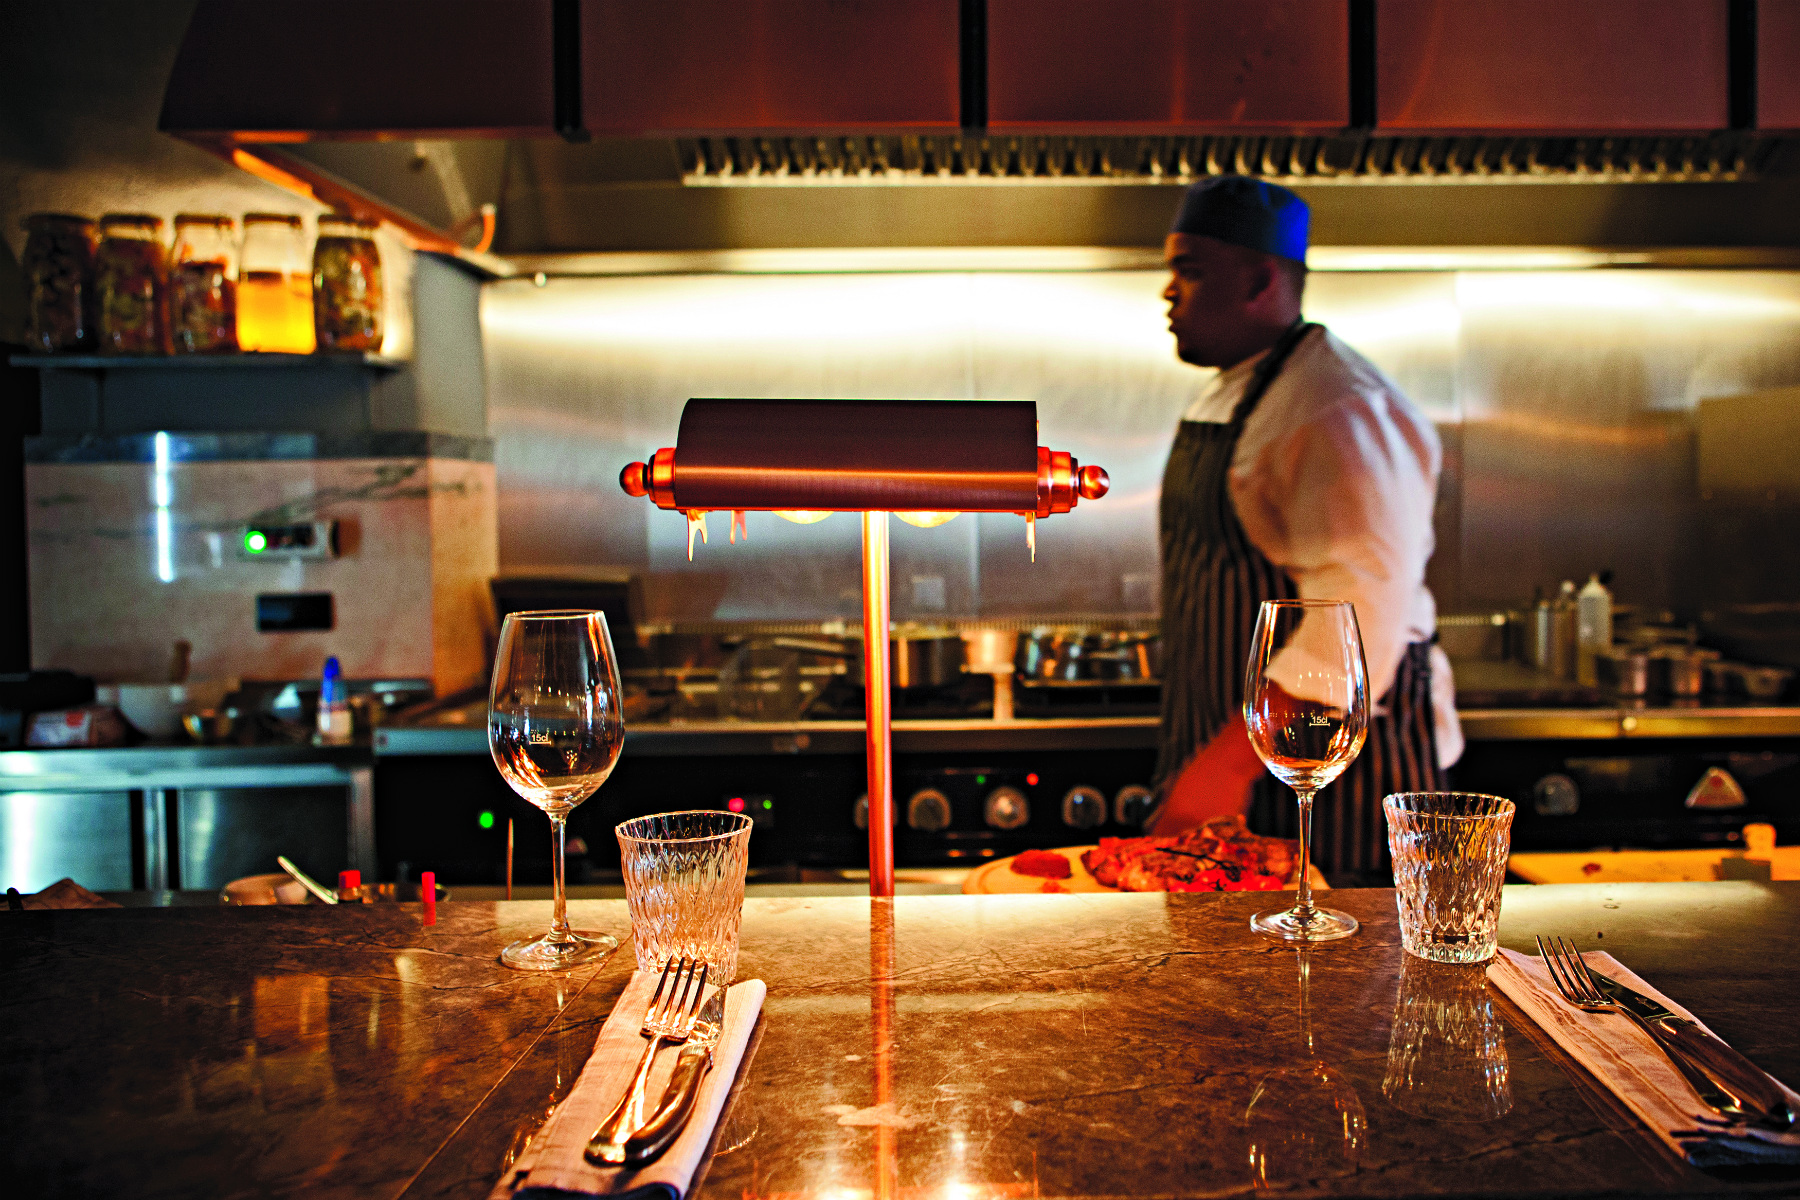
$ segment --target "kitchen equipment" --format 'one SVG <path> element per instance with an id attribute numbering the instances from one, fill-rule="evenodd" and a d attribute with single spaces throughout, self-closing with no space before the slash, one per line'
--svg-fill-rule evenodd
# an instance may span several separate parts
<path id="1" fill-rule="evenodd" d="M 310 902 L 307 888 L 296 879 L 285 873 L 270 873 L 232 880 L 224 885 L 219 894 L 220 903 L 227 905 L 302 905 Z"/>
<path id="2" fill-rule="evenodd" d="M 1596 655 L 1594 662 L 1596 680 L 1599 686 L 1609 690 L 1615 695 L 1626 698 L 1638 698 L 1647 695 L 1649 690 L 1649 654 L 1641 648 L 1615 646 Z"/>
<path id="3" fill-rule="evenodd" d="M 1612 597 L 1599 574 L 1590 577 L 1577 596 L 1577 679 L 1590 687 L 1596 683 L 1596 657 L 1611 647 L 1613 639 Z"/>
<path id="4" fill-rule="evenodd" d="M 993 719 L 997 721 L 1014 720 L 1014 662 L 1019 640 L 1017 631 L 984 629 L 964 632 L 965 652 L 964 670 L 971 674 L 985 674 L 993 679 Z"/>
<path id="5" fill-rule="evenodd" d="M 146 214 L 108 214 L 101 219 L 101 236 L 96 258 L 96 290 L 99 312 L 99 347 L 103 354 L 164 354 L 168 352 L 166 295 L 168 279 L 167 259 L 161 240 L 162 219 Z"/>
<path id="6" fill-rule="evenodd" d="M 278 863 L 285 872 L 323 903 L 333 905 L 339 903 L 338 895 L 315 881 L 285 856 L 277 856 Z"/>
<path id="7" fill-rule="evenodd" d="M 1679 698 L 1694 698 L 1701 695 L 1705 687 L 1707 663 L 1719 660 L 1718 651 L 1686 645 L 1658 645 L 1648 650 L 1648 683 L 1651 692 Z"/>
<path id="8" fill-rule="evenodd" d="M 242 711 L 235 706 L 222 709 L 205 708 L 192 712 L 184 712 L 181 717 L 182 727 L 195 742 L 204 745 L 216 745 L 232 741 L 242 727 Z"/>
<path id="9" fill-rule="evenodd" d="M 173 738 L 181 729 L 181 711 L 188 695 L 186 685 L 162 683 L 158 684 L 127 683 L 117 685 L 113 692 L 116 706 L 129 723 L 142 734 L 153 739 Z"/>
<path id="10" fill-rule="evenodd" d="M 1508 614 L 1503 612 L 1439 615 L 1436 622 L 1437 642 L 1451 660 L 1503 661 L 1508 657 L 1510 624 Z"/>
<path id="11" fill-rule="evenodd" d="M 383 289 L 379 253 L 373 236 L 379 223 L 343 214 L 320 215 L 312 262 L 313 315 L 317 346 L 322 350 L 377 352 L 381 347 L 383 331 Z"/>
<path id="12" fill-rule="evenodd" d="M 1708 690 L 1722 697 L 1734 696 L 1765 701 L 1779 700 L 1784 694 L 1797 673 L 1786 667 L 1758 666 L 1713 659 L 1704 663 Z"/>
<path id="13" fill-rule="evenodd" d="M 237 334 L 241 350 L 306 354 L 315 350 L 311 273 L 301 218 L 287 214 L 251 213 L 245 215 L 237 299 Z"/>
<path id="14" fill-rule="evenodd" d="M 175 218 L 174 263 L 170 272 L 169 300 L 172 347 L 178 353 L 216 353 L 237 351 L 237 324 L 235 252 L 235 222 L 228 216 L 181 214 Z"/>
<path id="15" fill-rule="evenodd" d="M 35 212 L 21 221 L 27 235 L 21 261 L 28 291 L 26 343 L 35 352 L 51 353 L 91 349 L 96 343 L 98 326 L 95 287 L 95 223 L 77 215 Z"/>
<path id="16" fill-rule="evenodd" d="M 895 632 L 890 641 L 894 687 L 903 689 L 945 687 L 957 682 L 963 672 L 966 655 L 966 645 L 961 637 L 953 633 L 938 631 Z"/>

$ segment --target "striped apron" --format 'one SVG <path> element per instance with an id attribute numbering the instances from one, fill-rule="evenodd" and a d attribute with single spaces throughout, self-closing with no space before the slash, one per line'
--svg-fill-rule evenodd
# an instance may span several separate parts
<path id="1" fill-rule="evenodd" d="M 1159 788 L 1170 783 L 1183 765 L 1241 712 L 1245 668 L 1261 602 L 1298 597 L 1293 580 L 1250 541 L 1237 516 L 1228 488 L 1229 470 L 1242 427 L 1295 347 L 1318 325 L 1297 322 L 1264 357 L 1228 423 L 1181 421 L 1163 479 L 1160 509 L 1164 681 L 1157 776 Z M 1389 870 L 1382 796 L 1397 791 L 1440 790 L 1446 785 L 1437 760 L 1430 690 L 1429 643 L 1408 645 L 1393 684 L 1370 719 L 1365 747 L 1340 778 L 1317 794 L 1312 841 L 1312 859 L 1326 872 L 1376 874 Z M 1254 786 L 1248 818 L 1251 829 L 1268 836 L 1298 837 L 1298 807 L 1292 791 L 1266 775 Z"/>

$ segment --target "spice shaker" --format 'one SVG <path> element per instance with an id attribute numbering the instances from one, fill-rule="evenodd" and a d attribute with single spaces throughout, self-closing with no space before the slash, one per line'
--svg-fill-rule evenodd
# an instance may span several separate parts
<path id="1" fill-rule="evenodd" d="M 21 265 L 27 278 L 28 298 L 27 344 L 37 352 L 61 352 L 93 349 L 97 340 L 94 223 L 86 218 L 69 214 L 35 213 L 20 222 L 27 235 Z"/>
<path id="2" fill-rule="evenodd" d="M 379 254 L 374 238 L 376 223 L 341 214 L 321 215 L 314 251 L 312 280 L 314 325 L 319 350 L 378 351 L 381 346 L 383 293 Z"/>
<path id="3" fill-rule="evenodd" d="M 96 257 L 96 287 L 99 311 L 99 349 L 105 354 L 168 354 L 166 303 L 167 259 L 161 240 L 162 219 L 146 214 L 107 214 L 101 219 L 101 237 Z"/>
<path id="4" fill-rule="evenodd" d="M 170 320 L 173 349 L 179 353 L 217 353 L 237 350 L 234 254 L 235 223 L 229 216 L 181 214 L 175 218 L 174 264 L 170 273 Z"/>

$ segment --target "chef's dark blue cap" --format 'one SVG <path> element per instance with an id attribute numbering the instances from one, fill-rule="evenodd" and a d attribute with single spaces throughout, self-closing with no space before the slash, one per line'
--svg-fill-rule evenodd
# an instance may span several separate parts
<path id="1" fill-rule="evenodd" d="M 1283 187 L 1242 176 L 1226 176 L 1197 181 L 1188 188 L 1170 232 L 1207 236 L 1225 242 L 1304 263 L 1308 241 L 1309 207 L 1297 194 Z"/>

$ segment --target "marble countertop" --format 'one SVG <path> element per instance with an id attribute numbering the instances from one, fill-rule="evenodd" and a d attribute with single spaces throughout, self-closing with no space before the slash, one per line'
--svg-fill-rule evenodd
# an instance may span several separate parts
<path id="1" fill-rule="evenodd" d="M 768 1004 L 699 1194 L 739 1198 L 1014 1200 L 1043 1196 L 1233 1195 L 1267 1186 L 1299 1195 L 1695 1194 L 1726 1189 L 1800 1195 L 1800 1170 L 1709 1176 L 1673 1159 L 1469 968 L 1435 968 L 1401 954 L 1391 891 L 1334 891 L 1331 902 L 1364 920 L 1360 935 L 1301 954 L 1251 934 L 1246 919 L 1271 899 L 1257 894 L 753 899 L 745 905 L 741 973 L 769 983 Z M 482 1197 L 575 1078 L 627 977 L 629 950 L 600 966 L 549 978 L 512 973 L 494 962 L 500 946 L 547 923 L 547 902 L 444 903 L 436 926 L 421 928 L 417 906 L 35 912 L 0 915 L 0 1070 L 9 1190 L 18 1195 Z M 1800 1080 L 1800 960 L 1793 953 L 1800 884 L 1709 883 L 1511 887 L 1504 903 L 1502 941 L 1523 948 L 1534 933 L 1563 934 L 1612 952 L 1777 1075 Z M 576 926 L 627 934 L 622 901 L 574 901 Z"/>

